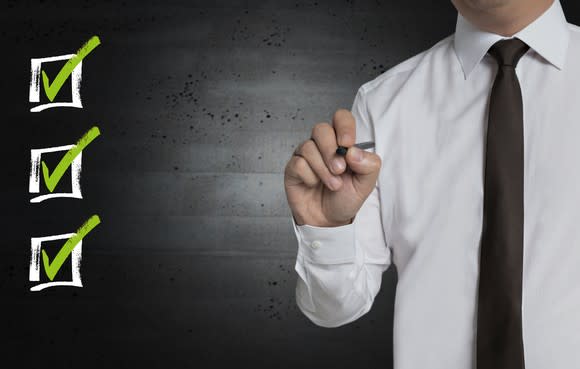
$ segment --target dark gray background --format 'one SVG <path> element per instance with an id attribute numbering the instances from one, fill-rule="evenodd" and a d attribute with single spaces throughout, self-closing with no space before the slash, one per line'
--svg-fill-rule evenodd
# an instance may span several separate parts
<path id="1" fill-rule="evenodd" d="M 318 328 L 299 312 L 294 301 L 296 244 L 283 187 L 283 169 L 295 146 L 310 135 L 312 124 L 329 119 L 336 108 L 350 107 L 358 86 L 433 44 L 454 31 L 456 12 L 449 1 L 103 1 L 12 1 L 4 2 L 0 11 L 2 139 L 1 149 L 0 292 L 2 365 L 16 365 L 20 368 L 93 367 L 150 367 L 177 368 L 234 366 L 260 368 L 392 368 L 392 311 L 396 279 L 394 267 L 384 274 L 383 286 L 370 313 L 351 324 L 335 329 Z M 99 214 L 103 222 L 84 241 L 82 269 L 84 288 L 53 288 L 37 293 L 28 292 L 29 237 L 72 232 L 92 214 Z M 53 109 L 34 114 L 29 112 L 28 93 L 30 58 L 72 53 L 93 34 L 99 35 L 103 43 L 83 62 L 82 109 Z M 72 144 L 95 123 L 103 133 L 83 152 L 82 200 L 57 199 L 38 204 L 28 204 L 29 149 Z M 578 3 L 564 2 L 568 20 L 576 24 L 580 13 Z"/>

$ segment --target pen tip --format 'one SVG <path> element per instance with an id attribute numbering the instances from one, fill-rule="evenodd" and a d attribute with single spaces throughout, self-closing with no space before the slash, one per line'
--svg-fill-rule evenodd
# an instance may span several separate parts
<path id="1" fill-rule="evenodd" d="M 343 146 L 338 146 L 338 148 L 336 150 L 336 154 L 343 156 L 345 156 L 347 152 L 347 148 Z"/>

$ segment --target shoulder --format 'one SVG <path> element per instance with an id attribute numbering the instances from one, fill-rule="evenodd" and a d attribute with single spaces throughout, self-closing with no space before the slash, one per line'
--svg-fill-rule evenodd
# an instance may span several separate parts
<path id="1" fill-rule="evenodd" d="M 570 23 L 568 23 L 568 28 L 572 37 L 576 39 L 580 38 L 580 27 L 577 25 Z"/>
<path id="2" fill-rule="evenodd" d="M 577 25 L 569 22 L 567 24 L 570 31 L 571 31 L 577 34 L 580 33 L 580 26 Z"/>
<path id="3" fill-rule="evenodd" d="M 580 26 L 571 23 L 567 23 L 569 38 L 568 46 L 567 50 L 566 63 L 572 65 L 578 65 L 578 61 L 580 60 Z"/>
<path id="4" fill-rule="evenodd" d="M 366 95 L 377 93 L 382 93 L 383 88 L 387 87 L 391 91 L 406 80 L 419 66 L 439 56 L 445 55 L 449 52 L 449 47 L 453 47 L 453 33 L 433 45 L 429 48 L 397 64 L 375 78 L 363 84 L 359 89 L 359 93 Z"/>

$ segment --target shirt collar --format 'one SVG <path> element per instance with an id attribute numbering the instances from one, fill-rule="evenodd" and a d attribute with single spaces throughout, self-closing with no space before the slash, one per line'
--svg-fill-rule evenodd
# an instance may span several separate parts
<path id="1" fill-rule="evenodd" d="M 563 68 L 569 37 L 569 31 L 567 22 L 559 0 L 554 0 L 551 6 L 535 20 L 517 33 L 510 37 L 506 37 L 478 29 L 470 23 L 458 12 L 454 41 L 455 51 L 463 70 L 466 79 L 475 67 L 485 55 L 490 47 L 498 40 L 506 38 L 517 37 L 523 41 L 550 63 L 559 69 Z"/>

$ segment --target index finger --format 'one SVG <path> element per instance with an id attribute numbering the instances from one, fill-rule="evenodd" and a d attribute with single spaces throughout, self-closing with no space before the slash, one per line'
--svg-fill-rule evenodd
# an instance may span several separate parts
<path id="1" fill-rule="evenodd" d="M 335 112 L 333 117 L 332 124 L 336 132 L 337 144 L 341 146 L 349 147 L 355 144 L 356 134 L 355 118 L 349 110 L 344 109 L 340 109 Z"/>

